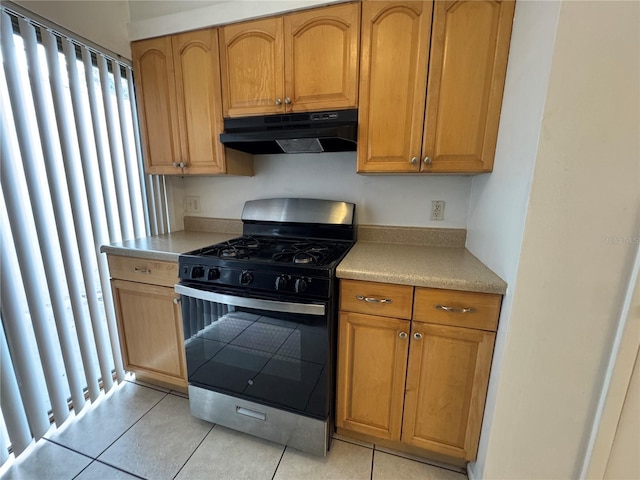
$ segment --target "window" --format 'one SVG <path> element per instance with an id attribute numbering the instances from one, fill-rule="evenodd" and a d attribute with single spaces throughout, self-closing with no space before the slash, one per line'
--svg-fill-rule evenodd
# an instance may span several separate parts
<path id="1" fill-rule="evenodd" d="M 16 456 L 34 439 L 40 438 L 50 427 L 50 420 L 59 425 L 68 417 L 70 409 L 81 410 L 87 398 L 93 400 L 124 378 L 105 256 L 99 253 L 100 245 L 164 232 L 167 219 L 163 177 L 145 175 L 142 166 L 131 67 L 94 47 L 62 34 L 3 6 L 1 10 L 1 50 L 3 67 L 0 73 L 0 143 L 1 147 L 0 194 L 0 270 L 2 334 L 0 338 L 0 375 L 7 388 L 3 388 L 0 445 L 0 465 L 8 458 L 8 444 Z"/>

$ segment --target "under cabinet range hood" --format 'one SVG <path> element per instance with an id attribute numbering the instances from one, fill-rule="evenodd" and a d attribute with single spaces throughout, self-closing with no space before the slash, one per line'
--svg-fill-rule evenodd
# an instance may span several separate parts
<path id="1" fill-rule="evenodd" d="M 284 114 L 224 119 L 224 131 L 220 136 L 221 143 L 230 148 L 253 154 L 308 153 L 351 151 L 356 151 L 357 143 L 357 125 L 358 113 L 357 109 Z"/>

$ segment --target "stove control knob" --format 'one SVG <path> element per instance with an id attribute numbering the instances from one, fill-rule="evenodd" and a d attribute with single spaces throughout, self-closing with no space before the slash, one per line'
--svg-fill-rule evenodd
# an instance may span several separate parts
<path id="1" fill-rule="evenodd" d="M 301 293 L 307 290 L 307 282 L 304 278 L 300 278 L 295 281 L 294 288 L 296 293 Z"/>
<path id="2" fill-rule="evenodd" d="M 207 278 L 209 281 L 216 280 L 220 278 L 220 270 L 217 268 L 213 268 L 209 269 Z"/>
<path id="3" fill-rule="evenodd" d="M 283 290 L 287 288 L 288 282 L 290 278 L 286 275 L 282 274 L 277 277 L 275 281 L 275 289 L 278 290 Z"/>
<path id="4" fill-rule="evenodd" d="M 239 280 L 241 285 L 249 285 L 253 280 L 253 275 L 251 272 L 244 270 L 240 275 Z"/>
<path id="5" fill-rule="evenodd" d="M 196 279 L 204 277 L 204 268 L 199 266 L 197 266 L 192 269 L 192 271 L 191 278 Z"/>

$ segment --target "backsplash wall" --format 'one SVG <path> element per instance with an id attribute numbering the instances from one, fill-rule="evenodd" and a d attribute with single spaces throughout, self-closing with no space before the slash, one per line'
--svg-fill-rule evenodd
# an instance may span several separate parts
<path id="1" fill-rule="evenodd" d="M 194 216 L 239 219 L 245 200 L 276 197 L 306 197 L 349 201 L 356 204 L 357 220 L 358 224 L 431 227 L 436 228 L 466 228 L 467 213 L 472 177 L 465 176 L 377 175 L 360 175 L 356 173 L 356 156 L 355 151 L 331 154 L 308 154 L 255 156 L 254 161 L 255 176 L 251 177 L 186 177 L 171 180 L 174 204 L 173 228 L 178 229 L 183 227 L 184 208 L 183 199 L 185 195 L 200 197 L 201 212 L 188 214 Z M 446 201 L 443 221 L 430 221 L 432 199 Z"/>

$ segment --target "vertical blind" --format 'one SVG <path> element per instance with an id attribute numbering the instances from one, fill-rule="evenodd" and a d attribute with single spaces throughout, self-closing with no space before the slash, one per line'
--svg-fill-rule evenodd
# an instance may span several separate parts
<path id="1" fill-rule="evenodd" d="M 168 226 L 164 177 L 144 175 L 142 164 L 131 67 L 110 55 L 2 5 L 0 30 L 2 63 L 0 74 L 0 189 L 0 314 L 3 327 L 0 331 L 0 465 L 8 459 L 11 451 L 17 457 L 33 440 L 41 438 L 54 422 L 58 427 L 68 418 L 71 409 L 78 411 L 124 378 L 106 259 L 99 251 L 100 245 L 167 231 Z"/>

